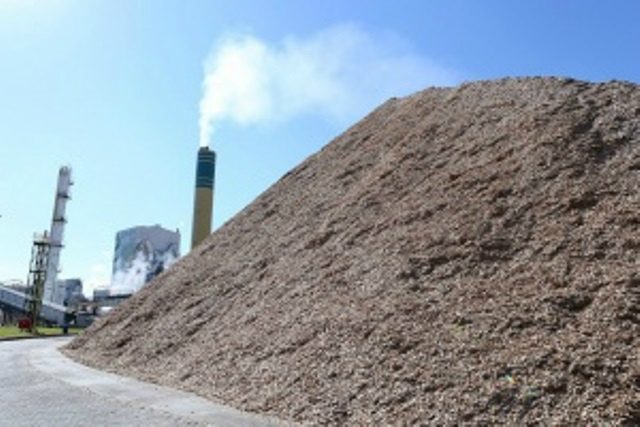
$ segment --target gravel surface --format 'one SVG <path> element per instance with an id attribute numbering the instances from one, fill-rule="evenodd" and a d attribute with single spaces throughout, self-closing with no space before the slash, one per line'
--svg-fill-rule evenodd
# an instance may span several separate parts
<path id="1" fill-rule="evenodd" d="M 193 391 L 241 408 L 319 426 L 534 426 L 629 427 L 640 426 L 640 88 L 634 84 L 619 82 L 596 84 L 557 78 L 525 78 L 471 83 L 454 88 L 430 89 L 408 97 L 387 102 L 289 173 L 173 267 L 70 344 L 68 354 L 90 365 Z"/>

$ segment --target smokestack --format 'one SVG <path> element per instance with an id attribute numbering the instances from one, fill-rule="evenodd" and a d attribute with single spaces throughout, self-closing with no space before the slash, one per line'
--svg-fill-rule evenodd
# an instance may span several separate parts
<path id="1" fill-rule="evenodd" d="M 192 249 L 204 240 L 211 232 L 215 167 L 216 153 L 207 147 L 201 147 L 198 152 L 196 176 L 196 184 L 194 206 L 194 212 L 192 230 Z"/>

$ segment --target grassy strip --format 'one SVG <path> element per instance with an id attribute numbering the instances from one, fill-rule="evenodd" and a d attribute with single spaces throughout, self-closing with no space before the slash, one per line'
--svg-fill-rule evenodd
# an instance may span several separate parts
<path id="1" fill-rule="evenodd" d="M 1 326 L 0 329 L 0 339 L 6 338 L 10 338 L 26 336 L 32 335 L 28 333 L 21 330 L 16 326 Z"/>
<path id="2" fill-rule="evenodd" d="M 0 326 L 0 340 L 7 338 L 26 337 L 38 335 L 58 335 L 62 334 L 62 328 L 58 327 L 41 327 L 37 328 L 38 334 L 32 334 L 19 329 L 17 326 Z M 81 328 L 69 328 L 69 335 L 79 334 L 82 330 Z"/>
<path id="3" fill-rule="evenodd" d="M 62 328 L 60 327 L 38 327 L 37 330 L 40 335 L 57 335 L 62 334 Z M 69 335 L 77 334 L 81 332 L 83 330 L 80 328 L 69 327 L 68 331 Z"/>

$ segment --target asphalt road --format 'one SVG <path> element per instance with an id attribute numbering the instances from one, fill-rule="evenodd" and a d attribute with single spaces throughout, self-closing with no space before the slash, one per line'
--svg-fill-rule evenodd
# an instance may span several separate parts
<path id="1" fill-rule="evenodd" d="M 144 426 L 165 427 L 189 426 L 236 427 L 283 427 L 291 424 L 249 414 L 221 405 L 216 404 L 191 394 L 95 370 L 76 363 L 62 355 L 57 348 L 67 342 L 69 338 L 47 338 L 0 342 L 0 427 L 140 427 Z"/>

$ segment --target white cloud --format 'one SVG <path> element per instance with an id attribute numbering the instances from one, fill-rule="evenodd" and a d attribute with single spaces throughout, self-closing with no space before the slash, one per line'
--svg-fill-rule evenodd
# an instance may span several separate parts
<path id="1" fill-rule="evenodd" d="M 319 114 L 342 123 L 354 120 L 391 96 L 401 96 L 431 85 L 451 85 L 457 79 L 452 72 L 413 51 L 397 36 L 369 33 L 355 25 L 339 25 L 319 32 L 308 38 L 289 37 L 278 43 L 272 44 L 248 34 L 224 38 L 212 52 L 205 65 L 204 92 L 200 104 L 200 145 L 208 145 L 212 132 L 219 122 L 227 120 L 243 125 L 249 125 L 267 122 L 284 122 L 299 114 Z"/>
<path id="2" fill-rule="evenodd" d="M 111 271 L 109 262 L 105 260 L 106 261 L 97 262 L 91 265 L 88 273 L 83 281 L 83 294 L 90 299 L 93 295 L 93 290 L 97 288 L 108 286 L 110 282 Z"/>
<path id="3" fill-rule="evenodd" d="M 94 258 L 93 263 L 89 266 L 84 275 L 82 275 L 83 285 L 83 293 L 87 298 L 92 298 L 94 289 L 99 288 L 103 288 L 109 286 L 111 278 L 112 264 L 111 258 L 112 256 L 112 250 L 104 249 L 99 252 L 99 257 Z"/>

